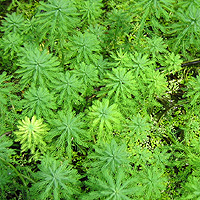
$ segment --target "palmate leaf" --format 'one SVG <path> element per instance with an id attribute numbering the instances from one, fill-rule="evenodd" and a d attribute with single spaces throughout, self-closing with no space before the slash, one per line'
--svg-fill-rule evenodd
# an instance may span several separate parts
<path id="1" fill-rule="evenodd" d="M 35 115 L 40 118 L 41 117 L 47 117 L 47 118 L 53 115 L 53 110 L 57 108 L 57 106 L 55 102 L 55 98 L 53 94 L 48 91 L 49 90 L 44 87 L 40 87 L 38 88 L 33 85 L 29 88 L 29 90 L 25 92 L 24 97 L 24 98 L 21 102 L 21 103 L 23 106 L 23 110 L 22 115 L 31 117 L 34 115 Z"/>
<path id="2" fill-rule="evenodd" d="M 31 120 L 27 117 L 25 117 L 25 119 L 21 121 L 19 121 L 19 125 L 17 126 L 19 130 L 14 132 L 16 136 L 16 138 L 15 140 L 20 142 L 22 146 L 21 147 L 22 152 L 26 151 L 30 149 L 32 154 L 33 154 L 37 151 L 35 150 L 38 149 L 42 152 L 44 153 L 45 152 L 46 144 L 44 140 L 46 133 L 47 135 L 48 129 L 46 124 L 43 124 L 43 120 L 42 119 L 38 119 L 38 121 L 34 115 Z"/>
<path id="3" fill-rule="evenodd" d="M 88 120 L 90 120 L 92 128 L 95 130 L 98 130 L 100 139 L 102 137 L 106 138 L 107 137 L 105 133 L 103 136 L 103 132 L 113 132 L 111 131 L 115 128 L 121 128 L 121 120 L 123 119 L 121 113 L 118 111 L 117 104 L 114 104 L 110 105 L 110 103 L 108 99 L 103 99 L 102 102 L 98 101 L 98 100 L 94 102 L 94 104 L 89 108 L 88 115 Z"/>
<path id="4" fill-rule="evenodd" d="M 102 172 L 89 176 L 89 181 L 86 183 L 89 187 L 91 191 L 87 194 L 82 196 L 82 200 L 86 199 L 89 200 L 103 199 L 112 200 L 130 200 L 134 199 L 135 194 L 137 191 L 137 187 L 134 187 L 134 179 L 130 177 L 130 175 L 125 174 L 121 168 L 113 173 L 107 170 L 105 170 Z"/>
<path id="5" fill-rule="evenodd" d="M 49 123 L 51 124 L 52 128 L 48 134 L 47 139 L 53 140 L 52 141 L 54 147 L 55 145 L 56 149 L 60 151 L 60 153 L 66 152 L 70 159 L 71 159 L 72 149 L 72 144 L 78 144 L 83 146 L 87 146 L 86 141 L 84 141 L 88 136 L 87 137 L 86 132 L 84 129 L 86 125 L 85 124 L 81 119 L 81 116 L 75 116 L 75 114 L 71 111 L 69 110 L 65 112 L 63 111 L 58 112 L 58 114 L 56 119 L 52 119 Z"/>
<path id="6" fill-rule="evenodd" d="M 133 86 L 136 86 L 136 83 L 133 76 L 132 71 L 128 71 L 126 68 L 122 68 L 121 67 L 117 68 L 113 68 L 111 73 L 108 73 L 103 82 L 105 86 L 101 88 L 101 92 L 99 92 L 98 96 L 104 95 L 107 94 L 108 98 L 117 102 L 119 99 L 120 98 L 124 100 L 128 99 L 126 98 L 131 98 L 133 97 L 131 96 L 136 94 L 136 88 Z"/>
<path id="7" fill-rule="evenodd" d="M 55 78 L 60 70 L 59 66 L 58 68 L 59 63 L 57 60 L 57 58 L 52 56 L 52 54 L 49 54 L 46 49 L 41 51 L 40 51 L 38 47 L 32 44 L 33 45 L 26 45 L 25 48 L 21 48 L 21 52 L 19 53 L 20 59 L 19 57 L 18 65 L 21 67 L 16 72 L 21 79 L 20 82 L 22 85 L 24 87 L 30 83 L 33 83 L 37 86 L 49 86 L 50 84 Z"/>
<path id="8" fill-rule="evenodd" d="M 73 167 L 69 165 L 67 161 L 62 162 L 52 157 L 46 156 L 46 157 L 42 159 L 42 163 L 38 166 L 39 170 L 40 171 L 36 172 L 34 176 L 37 180 L 37 182 L 33 184 L 30 190 L 31 192 L 32 199 L 36 199 L 34 198 L 37 197 L 37 199 L 44 200 L 49 199 L 53 197 L 54 200 L 59 200 L 63 198 L 67 200 L 70 200 L 77 199 L 76 197 L 79 193 L 80 186 L 79 178 L 80 178 L 76 170 L 72 168 Z"/>
<path id="9" fill-rule="evenodd" d="M 129 167 L 129 161 L 128 157 L 129 155 L 126 149 L 126 145 L 124 144 L 117 144 L 115 140 L 113 138 L 112 141 L 108 143 L 102 143 L 99 145 L 95 144 L 97 145 L 94 146 L 95 152 L 93 152 L 88 155 L 89 163 L 85 164 L 91 167 L 89 168 L 88 172 L 91 174 L 92 174 L 100 170 L 105 171 L 105 170 L 112 171 L 113 173 L 120 168 L 124 168 Z"/>

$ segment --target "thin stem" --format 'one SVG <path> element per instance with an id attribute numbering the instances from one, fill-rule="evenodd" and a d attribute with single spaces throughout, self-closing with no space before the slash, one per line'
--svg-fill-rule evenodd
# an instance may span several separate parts
<path id="1" fill-rule="evenodd" d="M 4 158 L 0 157 L 0 161 L 1 160 L 13 169 L 18 176 L 21 180 L 24 186 L 27 187 L 27 185 L 24 179 L 21 174 L 11 163 L 7 162 Z"/>

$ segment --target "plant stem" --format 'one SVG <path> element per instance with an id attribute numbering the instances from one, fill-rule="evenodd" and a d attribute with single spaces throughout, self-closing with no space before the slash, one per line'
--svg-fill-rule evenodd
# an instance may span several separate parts
<path id="1" fill-rule="evenodd" d="M 13 169 L 18 176 L 21 180 L 24 186 L 27 187 L 27 185 L 24 179 L 21 174 L 11 163 L 7 162 L 4 158 L 0 157 L 0 161 L 1 160 Z"/>

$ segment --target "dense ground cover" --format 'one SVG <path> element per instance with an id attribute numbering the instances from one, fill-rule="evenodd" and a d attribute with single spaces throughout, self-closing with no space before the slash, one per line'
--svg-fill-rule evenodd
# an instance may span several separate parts
<path id="1" fill-rule="evenodd" d="M 76 0 L 20 1 L 16 0 L 8 1 L 1 0 L 0 81 L 0 199 L 70 199 L 99 200 L 168 199 L 200 199 L 200 174 L 199 170 L 200 158 L 200 119 L 199 115 L 200 85 L 199 67 L 200 25 L 200 0 L 128 0 Z"/>

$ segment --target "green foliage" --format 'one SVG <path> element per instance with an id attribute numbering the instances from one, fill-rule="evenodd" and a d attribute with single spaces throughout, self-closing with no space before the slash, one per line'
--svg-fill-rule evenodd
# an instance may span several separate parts
<path id="1" fill-rule="evenodd" d="M 154 167 L 147 167 L 143 172 L 139 172 L 139 176 L 137 178 L 138 186 L 140 189 L 141 197 L 145 199 L 158 199 L 161 197 L 161 193 L 166 187 L 166 181 L 167 181 L 166 177 L 163 176 L 163 171 Z"/>
<path id="2" fill-rule="evenodd" d="M 11 58 L 15 58 L 13 57 L 16 56 L 16 53 L 19 52 L 19 49 L 23 42 L 23 41 L 19 34 L 17 34 L 12 32 L 8 34 L 2 38 L 2 42 L 1 46 L 4 50 L 4 56 L 5 56 L 9 54 L 10 54 Z"/>
<path id="3" fill-rule="evenodd" d="M 22 152 L 25 151 L 30 150 L 33 155 L 36 151 L 36 149 L 37 149 L 43 153 L 45 152 L 46 148 L 46 144 L 44 140 L 45 137 L 48 131 L 48 129 L 46 125 L 44 124 L 42 119 L 37 120 L 35 116 L 33 116 L 31 120 L 27 117 L 25 117 L 25 119 L 21 121 L 19 121 L 19 125 L 17 126 L 19 130 L 14 132 L 16 136 L 16 137 L 15 141 L 19 141 L 21 144 L 21 148 Z"/>
<path id="4" fill-rule="evenodd" d="M 8 100 L 11 95 L 11 91 L 13 90 L 13 86 L 11 85 L 14 85 L 10 82 L 9 84 L 10 79 L 12 78 L 11 76 L 7 76 L 7 74 L 8 73 L 4 72 L 0 75 L 0 94 L 1 98 L 0 99 L 0 106 L 1 106 L 0 108 L 3 109 L 3 106 L 7 104 L 8 102 Z"/>
<path id="5" fill-rule="evenodd" d="M 200 129 L 199 101 L 200 97 L 200 78 L 199 74 L 200 58 L 199 48 L 200 0 L 130 0 L 48 0 L 42 1 L 36 0 L 22 1 L 16 0 L 8 1 L 0 0 L 1 7 L 0 72 L 0 199 L 66 199 L 123 200 L 132 199 L 151 200 L 184 199 L 199 199 Z"/>
<path id="6" fill-rule="evenodd" d="M 138 116 L 134 116 L 129 120 L 127 120 L 127 124 L 126 135 L 129 130 L 129 135 L 131 139 L 140 140 L 142 143 L 142 141 L 147 139 L 148 133 L 150 129 L 150 123 L 147 122 L 147 118 L 145 116 L 144 118 L 139 114 L 136 115 Z"/>
<path id="7" fill-rule="evenodd" d="M 10 14 L 6 14 L 7 18 L 6 16 L 5 19 L 2 23 L 2 28 L 1 28 L 5 35 L 11 32 L 13 33 L 17 33 L 20 34 L 24 31 L 25 25 L 26 27 L 25 21 L 22 15 L 23 14 L 18 14 L 14 12 L 15 13 Z"/>
<path id="8" fill-rule="evenodd" d="M 114 128 L 120 127 L 120 122 L 122 118 L 121 114 L 118 110 L 117 108 L 117 104 L 112 104 L 111 106 L 109 100 L 104 98 L 102 101 L 103 102 L 98 101 L 94 102 L 94 103 L 89 109 L 88 116 L 92 123 L 91 124 L 92 128 L 96 131 L 98 131 L 99 136 L 98 137 L 102 138 L 100 137 L 106 138 L 110 136 L 105 134 L 107 131 L 107 133 L 112 132 Z"/>
<path id="9" fill-rule="evenodd" d="M 69 107 L 73 105 L 74 104 L 79 104 L 79 102 L 81 99 L 80 93 L 84 91 L 82 85 L 83 87 L 82 81 L 78 79 L 76 75 L 71 73 L 71 71 L 66 71 L 65 73 L 59 74 L 59 77 L 54 82 L 54 83 L 56 86 L 56 92 L 58 96 L 58 104 L 60 105 L 64 104 L 64 107 Z"/>
<path id="10" fill-rule="evenodd" d="M 106 95 L 107 93 L 108 98 L 112 98 L 116 103 L 119 99 L 123 99 L 124 101 L 128 98 L 132 98 L 132 94 L 133 96 L 136 92 L 135 91 L 134 85 L 136 85 L 136 82 L 134 81 L 134 77 L 132 73 L 132 71 L 129 71 L 124 68 L 119 68 L 121 67 L 114 69 L 113 67 L 112 72 L 113 73 L 108 73 L 104 80 L 105 87 L 102 88 L 102 95 Z"/>
<path id="11" fill-rule="evenodd" d="M 82 34 L 81 32 L 77 32 L 77 34 L 70 38 L 70 42 L 67 45 L 70 51 L 70 54 L 69 54 L 72 60 L 71 62 L 79 63 L 84 62 L 87 64 L 94 63 L 99 59 L 99 55 L 98 54 L 101 48 L 99 44 L 99 42 L 96 36 L 97 35 L 91 34 L 93 33 L 86 32 Z"/>
<path id="12" fill-rule="evenodd" d="M 33 85 L 29 88 L 29 90 L 25 92 L 24 97 L 24 98 L 22 101 L 23 106 L 23 110 L 22 114 L 25 116 L 27 116 L 31 117 L 34 115 L 35 115 L 40 118 L 41 117 L 47 117 L 53 115 L 53 114 L 52 110 L 57 108 L 57 106 L 55 103 L 55 98 L 53 94 L 48 91 L 49 90 L 44 87 L 40 87 L 38 88 Z"/>
<path id="13" fill-rule="evenodd" d="M 191 78 L 189 82 L 187 83 L 188 87 L 188 90 L 185 96 L 189 97 L 191 101 L 190 103 L 193 105 L 196 103 L 197 103 L 198 100 L 200 96 L 200 78 L 199 74 L 196 78 L 192 77 Z"/>
<path id="14" fill-rule="evenodd" d="M 173 0 L 162 1 L 156 0 L 145 0 L 141 1 L 137 0 L 136 3 L 136 4 L 133 9 L 140 17 L 141 15 L 140 23 L 137 35 L 138 38 L 140 38 L 144 29 L 145 25 L 148 29 L 148 27 L 152 27 L 156 32 L 159 29 L 164 32 L 165 32 L 165 28 L 162 22 L 161 21 L 162 17 L 167 23 L 169 21 L 171 16 L 170 13 L 171 11 L 173 14 L 173 4 L 176 2 Z"/>
<path id="15" fill-rule="evenodd" d="M 85 124 L 81 119 L 82 116 L 75 116 L 73 112 L 69 111 L 65 112 L 64 111 L 60 111 L 59 113 L 58 111 L 58 118 L 50 120 L 50 125 L 51 123 L 52 128 L 48 134 L 47 138 L 49 139 L 53 139 L 52 142 L 56 148 L 67 153 L 70 159 L 71 159 L 72 149 L 72 143 L 85 146 L 86 142 L 83 141 L 87 138 L 86 132 L 84 129 L 86 125 Z"/>
<path id="16" fill-rule="evenodd" d="M 10 160 L 12 154 L 14 154 L 14 150 L 13 149 L 9 149 L 9 147 L 13 144 L 12 140 L 8 139 L 5 135 L 2 135 L 0 138 L 0 145 L 1 143 L 0 148 L 0 165 L 2 161 L 2 158 L 8 161 Z"/>
<path id="17" fill-rule="evenodd" d="M 58 67 L 59 63 L 56 57 L 54 57 L 50 54 L 49 54 L 47 50 L 41 50 L 33 45 L 29 45 L 31 46 L 25 46 L 25 47 L 20 54 L 21 55 L 19 59 L 18 64 L 20 67 L 16 72 L 19 76 L 20 78 L 21 76 L 20 84 L 24 87 L 28 84 L 33 83 L 37 86 L 49 86 L 51 82 L 55 79 L 56 75 L 60 70 Z"/>
<path id="18" fill-rule="evenodd" d="M 87 65 L 83 62 L 81 63 L 79 64 L 81 65 L 76 66 L 76 70 L 73 71 L 75 75 L 79 78 L 79 82 L 85 85 L 87 87 L 83 88 L 87 91 L 84 91 L 84 92 L 87 96 L 89 92 L 89 95 L 92 91 L 93 93 L 93 86 L 97 85 L 98 81 L 99 83 L 98 76 L 98 72 L 95 67 L 95 66 L 91 64 Z"/>
<path id="19" fill-rule="evenodd" d="M 81 20 L 82 18 L 82 23 L 86 23 L 85 22 L 88 24 L 95 24 L 98 20 L 100 17 L 103 11 L 101 8 L 102 6 L 103 8 L 102 0 L 86 0 L 88 1 L 83 1 L 81 5 L 80 6 L 80 14 L 82 15 Z"/>
<path id="20" fill-rule="evenodd" d="M 117 170 L 121 168 L 128 167 L 129 165 L 128 153 L 126 149 L 126 144 L 118 145 L 114 139 L 109 143 L 101 144 L 100 146 L 96 145 L 94 147 L 95 151 L 88 155 L 88 159 L 90 159 L 90 164 L 89 172 L 92 174 L 96 172 L 94 171 L 100 171 L 98 170 L 106 171 L 104 170 L 112 171 L 113 173 Z"/>
<path id="21" fill-rule="evenodd" d="M 47 0 L 49 1 L 45 2 L 40 1 L 40 7 L 38 8 L 39 12 L 37 13 L 36 18 L 37 19 L 36 24 L 39 29 L 38 31 L 41 35 L 40 34 L 40 39 L 42 39 L 46 36 L 49 40 L 51 46 L 53 47 L 56 40 L 60 40 L 60 42 L 63 40 L 62 37 L 67 36 L 65 35 L 73 31 L 73 28 L 75 28 L 79 21 L 77 17 L 77 10 L 73 2 L 74 1 L 66 0 Z"/>
<path id="22" fill-rule="evenodd" d="M 192 176 L 192 175 L 188 178 L 189 180 L 184 187 L 185 191 L 184 199 L 199 199 L 200 197 L 199 188 L 200 190 L 199 185 L 200 184 L 198 184 L 200 180 L 199 180 L 200 178 L 198 177 Z"/>
<path id="23" fill-rule="evenodd" d="M 197 47 L 199 44 L 200 24 L 200 12 L 198 7 L 193 6 L 189 6 L 185 13 L 181 8 L 176 14 L 179 21 L 178 23 L 174 23 L 171 27 L 171 32 L 176 39 L 176 41 L 172 40 L 174 42 L 173 47 L 176 53 L 177 52 L 180 50 L 186 51 L 191 45 Z"/>
<path id="24" fill-rule="evenodd" d="M 86 199 L 90 200 L 95 199 L 106 199 L 125 200 L 131 200 L 135 192 L 135 188 L 133 186 L 133 181 L 134 181 L 132 177 L 127 178 L 127 176 L 122 170 L 118 170 L 115 174 L 106 170 L 95 176 L 89 177 L 89 180 L 87 184 L 88 184 L 92 191 L 83 197 L 82 199 Z"/>
<path id="25" fill-rule="evenodd" d="M 42 159 L 42 163 L 38 166 L 39 170 L 39 171 L 34 174 L 34 177 L 39 181 L 31 186 L 31 192 L 32 198 L 33 200 L 37 196 L 38 199 L 48 199 L 52 197 L 53 194 L 53 200 L 58 200 L 62 198 L 69 199 L 75 199 L 75 194 L 76 196 L 79 192 L 80 187 L 79 184 L 79 180 L 80 176 L 78 175 L 76 170 L 71 167 L 65 160 L 65 162 L 61 162 L 52 157 L 49 157 L 49 156 Z"/>

